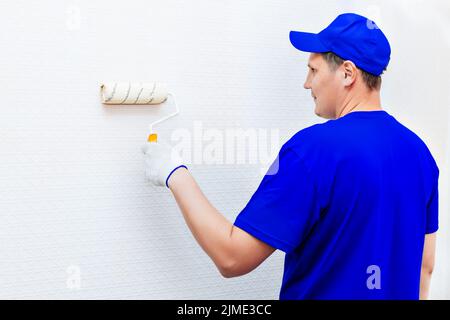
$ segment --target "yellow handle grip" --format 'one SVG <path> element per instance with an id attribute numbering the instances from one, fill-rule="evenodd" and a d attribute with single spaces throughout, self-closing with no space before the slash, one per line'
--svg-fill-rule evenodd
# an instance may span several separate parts
<path id="1" fill-rule="evenodd" d="M 157 142 L 157 134 L 155 133 L 151 133 L 153 134 L 149 134 L 147 141 L 152 143 L 153 142 Z"/>

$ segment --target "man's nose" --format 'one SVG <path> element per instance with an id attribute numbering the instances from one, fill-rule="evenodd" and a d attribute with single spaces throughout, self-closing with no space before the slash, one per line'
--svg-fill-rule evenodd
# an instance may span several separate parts
<path id="1" fill-rule="evenodd" d="M 311 89 L 311 87 L 308 80 L 306 80 L 303 86 L 305 90 L 306 89 Z"/>

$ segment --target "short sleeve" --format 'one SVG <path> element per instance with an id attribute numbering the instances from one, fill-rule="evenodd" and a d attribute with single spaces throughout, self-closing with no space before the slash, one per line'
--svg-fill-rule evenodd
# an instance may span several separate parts
<path id="1" fill-rule="evenodd" d="M 306 168 L 301 158 L 292 149 L 283 147 L 280 151 L 276 159 L 248 203 L 236 218 L 234 225 L 273 247 L 287 253 L 291 252 L 302 243 L 318 219 L 319 214 L 316 188 L 310 172 Z"/>
<path id="2" fill-rule="evenodd" d="M 436 181 L 434 187 L 432 194 L 427 206 L 426 223 L 426 231 L 425 229 L 426 234 L 428 234 L 433 233 L 437 231 L 439 227 L 438 220 L 438 211 L 439 206 L 438 204 L 439 200 L 438 181 Z"/>

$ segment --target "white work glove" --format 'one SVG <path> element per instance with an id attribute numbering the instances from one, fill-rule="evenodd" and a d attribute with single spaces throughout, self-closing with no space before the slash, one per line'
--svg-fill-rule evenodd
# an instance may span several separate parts
<path id="1" fill-rule="evenodd" d="M 145 158 L 145 168 L 146 176 L 151 183 L 157 186 L 164 186 L 168 187 L 168 180 L 171 174 L 177 169 L 181 167 L 188 168 L 183 163 L 182 158 L 173 150 L 171 146 L 166 143 L 158 141 L 159 142 L 147 142 L 141 148 Z"/>

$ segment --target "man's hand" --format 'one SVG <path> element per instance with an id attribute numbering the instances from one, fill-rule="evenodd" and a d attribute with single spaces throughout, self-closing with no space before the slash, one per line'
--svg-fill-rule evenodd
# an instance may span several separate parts
<path id="1" fill-rule="evenodd" d="M 172 173 L 177 169 L 181 167 L 188 168 L 183 163 L 182 159 L 167 143 L 161 142 L 146 142 L 141 149 L 145 156 L 146 176 L 155 186 L 164 186 L 168 187 L 168 181 Z"/>

